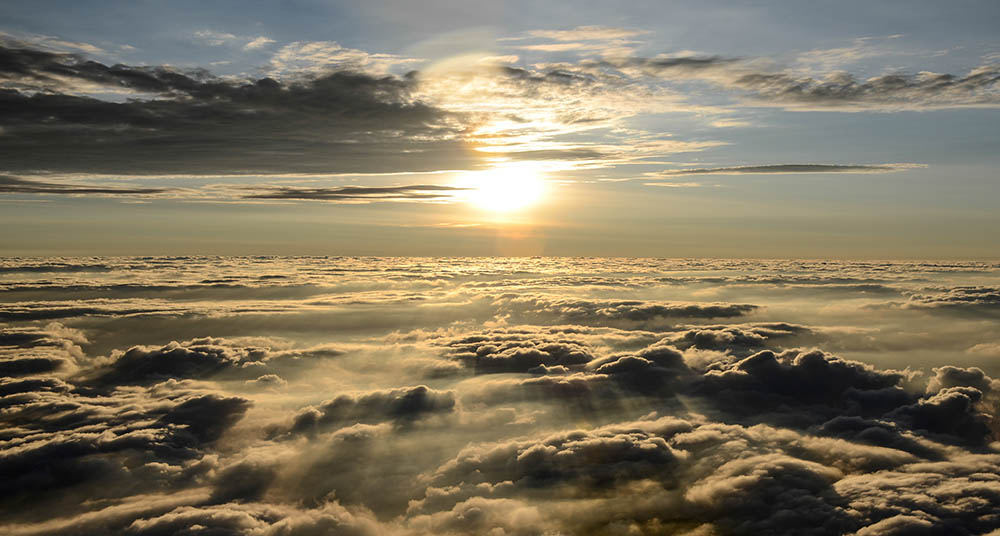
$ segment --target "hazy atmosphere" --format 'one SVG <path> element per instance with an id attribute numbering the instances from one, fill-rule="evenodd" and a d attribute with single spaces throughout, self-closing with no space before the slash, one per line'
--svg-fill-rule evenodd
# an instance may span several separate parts
<path id="1" fill-rule="evenodd" d="M 19 230 L 0 235 L 0 246 L 11 255 L 300 254 L 405 255 L 535 255 L 864 258 L 996 258 L 1000 243 L 996 170 L 1000 152 L 997 21 L 1000 8 L 995 2 L 630 2 L 628 7 L 572 2 L 162 2 L 14 2 L 0 6 L 1 226 Z"/>
<path id="2" fill-rule="evenodd" d="M 997 2 L 864 1 L 451 2 L 297 0 L 282 2 L 3 1 L 0 13 L 0 533 L 13 535 L 502 536 L 641 535 L 1000 535 L 1000 34 Z"/>

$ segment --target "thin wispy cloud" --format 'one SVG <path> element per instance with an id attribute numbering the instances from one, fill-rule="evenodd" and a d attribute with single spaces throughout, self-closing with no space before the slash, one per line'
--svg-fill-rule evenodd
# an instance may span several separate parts
<path id="1" fill-rule="evenodd" d="M 259 36 L 250 41 L 243 46 L 243 50 L 256 50 L 264 48 L 277 42 L 275 40 L 264 36 Z"/>
<path id="2" fill-rule="evenodd" d="M 566 30 L 533 30 L 526 33 L 531 37 L 549 39 L 559 41 L 583 41 L 606 40 L 624 39 L 638 36 L 649 33 L 649 30 L 610 27 L 605 26 L 579 26 L 575 28 Z"/>
<path id="3" fill-rule="evenodd" d="M 215 47 L 233 43 L 238 39 L 236 35 L 226 32 L 215 31 L 206 29 L 197 31 L 194 33 L 194 37 L 206 45 Z"/>
<path id="4" fill-rule="evenodd" d="M 902 163 L 894 164 L 857 165 L 833 164 L 780 164 L 710 168 L 687 168 L 663 171 L 658 173 L 659 176 L 708 175 L 774 174 L 822 174 L 833 173 L 856 174 L 873 174 L 902 172 L 907 170 L 925 168 L 924 164 Z"/>
<path id="5" fill-rule="evenodd" d="M 404 69 L 422 61 L 420 59 L 382 53 L 373 53 L 362 50 L 344 47 L 334 41 L 315 41 L 311 42 L 294 42 L 283 46 L 274 53 L 270 60 L 270 75 L 275 76 L 297 76 L 342 70 L 359 71 L 383 75 L 396 68 Z"/>
<path id="6" fill-rule="evenodd" d="M 408 185 L 410 186 L 376 187 L 348 186 L 335 188 L 318 188 L 278 187 L 243 196 L 247 199 L 278 199 L 301 200 L 342 201 L 352 200 L 357 201 L 362 200 L 366 201 L 405 200 L 415 201 L 446 200 L 450 199 L 457 193 L 468 189 L 458 187 L 431 185 Z"/>
<path id="7" fill-rule="evenodd" d="M 127 196 L 159 194 L 169 192 L 168 188 L 113 187 L 65 183 L 43 182 L 8 176 L 0 175 L 0 194 L 34 194 L 57 195 L 122 195 Z"/>

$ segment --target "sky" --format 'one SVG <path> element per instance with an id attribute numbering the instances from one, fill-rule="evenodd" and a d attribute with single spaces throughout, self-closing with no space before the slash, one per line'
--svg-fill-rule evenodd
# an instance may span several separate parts
<path id="1" fill-rule="evenodd" d="M 0 3 L 0 532 L 13 536 L 755 536 L 1000 536 L 1000 36 L 996 1 L 450 1 L 7 1 Z"/>
<path id="2" fill-rule="evenodd" d="M 991 1 L 927 2 L 629 2 L 625 7 L 599 2 L 46 2 L 9 1 L 0 6 L 0 245 L 4 255 L 526 255 L 877 259 L 996 259 L 1000 246 L 1000 194 L 998 183 L 1000 44 L 995 27 L 1000 7 Z"/>

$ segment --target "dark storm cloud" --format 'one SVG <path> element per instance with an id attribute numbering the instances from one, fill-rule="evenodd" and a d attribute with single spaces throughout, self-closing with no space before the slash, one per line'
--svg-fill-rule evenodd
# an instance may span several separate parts
<path id="1" fill-rule="evenodd" d="M 307 188 L 279 187 L 260 193 L 242 196 L 246 199 L 278 199 L 301 200 L 325 200 L 329 201 L 350 200 L 443 200 L 452 198 L 456 193 L 468 189 L 455 187 L 432 185 L 412 185 L 410 186 L 380 187 L 364 187 L 348 186 L 336 188 Z"/>
<path id="2" fill-rule="evenodd" d="M 875 165 L 838 165 L 816 164 L 777 164 L 773 165 L 747 166 L 715 168 L 695 168 L 671 170 L 658 173 L 663 176 L 700 175 L 725 175 L 748 174 L 811 173 L 847 173 L 851 174 L 860 173 L 887 173 L 901 171 L 914 166 L 910 165 L 891 164 Z"/>
<path id="3" fill-rule="evenodd" d="M 5 169 L 10 172 L 29 171 L 148 174 L 178 173 L 201 174 L 221 173 L 380 172 L 452 169 L 476 165 L 458 135 L 463 131 L 455 116 L 410 98 L 411 79 L 340 71 L 295 81 L 223 79 L 202 70 L 120 65 L 108 66 L 73 55 L 49 52 L 9 43 L 0 52 L 0 116 L 4 125 Z M 123 91 L 129 100 L 103 100 L 86 95 Z"/>
<path id="4" fill-rule="evenodd" d="M 170 190 L 162 188 L 135 188 L 87 186 L 83 185 L 33 181 L 20 178 L 0 175 L 0 194 L 51 194 L 74 195 L 94 194 L 113 195 L 148 195 L 164 193 Z"/>

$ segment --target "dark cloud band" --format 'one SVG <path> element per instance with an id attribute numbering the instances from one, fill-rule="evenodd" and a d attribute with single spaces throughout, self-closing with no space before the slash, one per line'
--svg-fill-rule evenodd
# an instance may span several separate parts
<path id="1" fill-rule="evenodd" d="M 774 164 L 772 165 L 746 166 L 711 168 L 695 168 L 671 170 L 658 173 L 663 176 L 704 175 L 772 174 L 818 174 L 833 173 L 856 174 L 883 173 L 891 173 L 924 166 L 917 164 L 891 164 L 857 165 L 817 164 Z"/>

